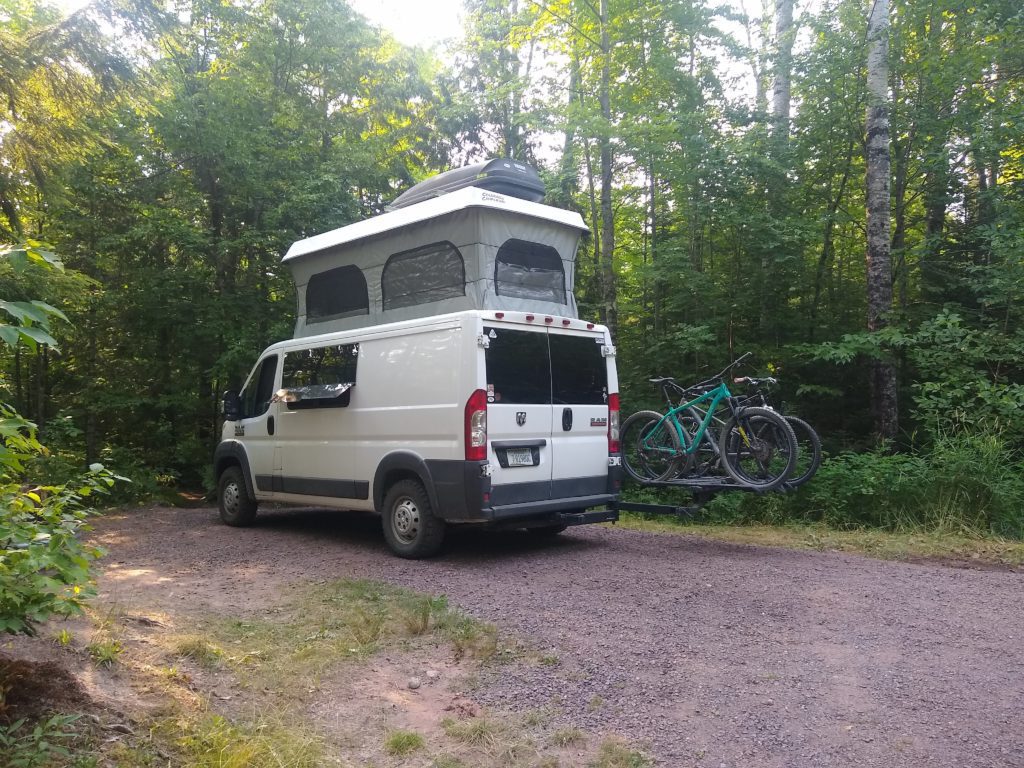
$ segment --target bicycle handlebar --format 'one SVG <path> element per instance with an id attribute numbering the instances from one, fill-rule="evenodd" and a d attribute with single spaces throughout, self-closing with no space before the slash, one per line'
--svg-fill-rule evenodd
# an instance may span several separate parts
<path id="1" fill-rule="evenodd" d="M 731 363 L 716 375 L 688 387 L 683 387 L 672 377 L 663 377 L 651 379 L 649 381 L 662 389 L 667 396 L 667 388 L 671 386 L 678 390 L 682 394 L 686 394 L 692 392 L 710 388 L 713 385 L 724 380 L 728 372 L 739 365 L 752 355 L 751 351 L 742 355 Z M 741 383 L 741 379 L 735 379 L 736 383 Z"/>
<path id="2" fill-rule="evenodd" d="M 731 370 L 739 365 L 752 355 L 751 351 L 742 355 L 727 366 L 717 374 L 694 385 L 689 389 L 697 389 L 725 379 L 727 373 Z"/>
<path id="3" fill-rule="evenodd" d="M 772 377 L 759 378 L 749 377 L 737 377 L 732 380 L 737 384 L 749 384 L 756 387 L 757 386 L 765 385 L 772 386 L 778 383 L 776 378 Z"/>

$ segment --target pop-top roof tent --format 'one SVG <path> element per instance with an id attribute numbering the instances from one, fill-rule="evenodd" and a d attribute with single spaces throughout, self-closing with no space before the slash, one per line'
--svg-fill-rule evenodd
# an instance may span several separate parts
<path id="1" fill-rule="evenodd" d="M 469 309 L 522 310 L 574 318 L 578 316 L 573 290 L 575 257 L 581 234 L 587 229 L 579 214 L 540 204 L 544 188 L 533 168 L 502 158 L 443 173 L 416 185 L 398 198 L 387 213 L 294 243 L 283 259 L 292 272 L 298 291 L 298 314 L 294 336 L 299 337 Z"/>

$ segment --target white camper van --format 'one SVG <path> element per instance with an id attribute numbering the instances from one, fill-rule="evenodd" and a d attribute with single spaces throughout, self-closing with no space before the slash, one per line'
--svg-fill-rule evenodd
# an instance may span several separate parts
<path id="1" fill-rule="evenodd" d="M 380 512 L 386 541 L 400 557 L 425 557 L 439 551 L 448 524 L 481 524 L 556 534 L 570 525 L 613 520 L 619 490 L 618 393 L 614 346 L 606 328 L 577 318 L 571 275 L 583 222 L 579 215 L 473 186 L 426 199 L 363 222 L 296 243 L 285 257 L 300 289 L 296 337 L 264 350 L 240 393 L 225 394 L 225 426 L 215 460 L 221 518 L 231 526 L 252 523 L 261 500 Z"/>

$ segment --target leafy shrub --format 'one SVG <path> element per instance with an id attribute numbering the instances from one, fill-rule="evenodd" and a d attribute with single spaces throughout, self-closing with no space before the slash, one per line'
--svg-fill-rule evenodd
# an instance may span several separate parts
<path id="1" fill-rule="evenodd" d="M 24 719 L 20 719 L 9 725 L 0 725 L 0 764 L 14 768 L 42 768 L 53 764 L 62 758 L 67 759 L 71 754 L 66 745 L 75 735 L 71 728 L 78 716 L 54 715 L 46 720 L 30 725 Z"/>
<path id="2" fill-rule="evenodd" d="M 117 477 L 98 464 L 92 466 L 86 475 L 75 482 L 35 486 L 23 483 L 26 463 L 48 453 L 36 438 L 35 425 L 23 419 L 6 406 L 0 405 L 0 631 L 11 633 L 33 633 L 35 625 L 54 615 L 69 615 L 80 612 L 83 600 L 91 594 L 89 566 L 102 552 L 98 547 L 86 546 L 78 536 L 89 528 L 85 522 L 91 513 L 88 503 L 96 494 L 106 493 Z"/>
<path id="3" fill-rule="evenodd" d="M 999 434 L 961 431 L 939 437 L 928 450 L 912 454 L 891 453 L 882 449 L 864 453 L 847 453 L 825 460 L 815 479 L 792 494 L 759 496 L 755 494 L 723 494 L 711 502 L 700 515 L 706 521 L 738 523 L 772 523 L 820 521 L 838 528 L 876 527 L 888 530 L 929 529 L 1024 538 L 1024 462 Z"/>

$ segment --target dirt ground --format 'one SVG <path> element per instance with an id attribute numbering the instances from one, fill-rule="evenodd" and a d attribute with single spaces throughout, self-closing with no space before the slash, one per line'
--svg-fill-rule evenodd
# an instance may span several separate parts
<path id="1" fill-rule="evenodd" d="M 464 674 L 449 658 L 376 657 L 358 679 L 328 680 L 307 712 L 317 727 L 350 731 L 361 691 L 391 690 L 387 716 L 410 727 L 452 708 L 485 708 L 506 713 L 547 712 L 562 726 L 596 734 L 618 734 L 666 766 L 946 766 L 954 768 L 1024 765 L 1024 574 L 872 560 L 854 555 L 792 551 L 593 526 L 571 529 L 556 540 L 540 541 L 520 533 L 457 532 L 439 559 L 403 562 L 386 552 L 376 517 L 311 510 L 263 511 L 253 529 L 232 529 L 219 524 L 215 510 L 149 507 L 110 515 L 97 521 L 95 537 L 110 553 L 102 562 L 101 603 L 119 605 L 125 614 L 167 621 L 198 614 L 264 615 L 301 585 L 339 578 L 372 579 L 447 597 L 450 603 L 530 645 L 546 663 L 487 665 L 475 677 L 470 695 L 452 688 L 403 691 L 407 675 L 431 666 L 444 678 Z M 559 756 L 561 766 L 575 765 L 570 748 Z M 232 695 L 225 681 L 216 695 L 228 701 Z"/>

